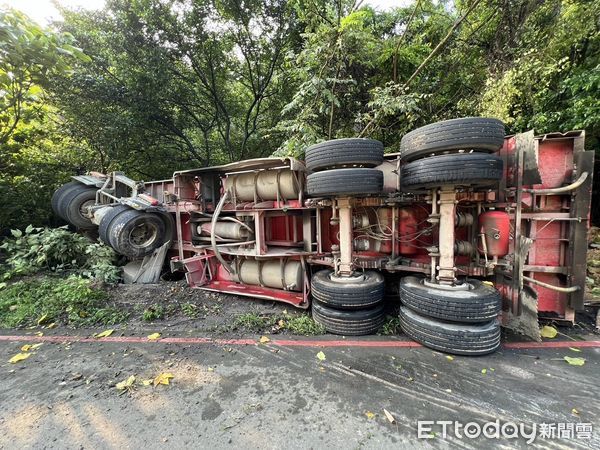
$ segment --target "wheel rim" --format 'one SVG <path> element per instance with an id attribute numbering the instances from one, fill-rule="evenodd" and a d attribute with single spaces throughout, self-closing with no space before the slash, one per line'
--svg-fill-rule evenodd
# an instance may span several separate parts
<path id="1" fill-rule="evenodd" d="M 79 209 L 79 215 L 83 218 L 87 220 L 89 220 L 86 214 L 87 214 L 87 208 L 96 204 L 95 199 L 91 199 L 82 203 Z"/>
<path id="2" fill-rule="evenodd" d="M 157 240 L 158 234 L 158 227 L 152 223 L 144 222 L 137 225 L 130 231 L 129 236 L 129 241 L 132 246 L 136 248 L 146 248 L 151 245 Z"/>
<path id="3" fill-rule="evenodd" d="M 422 282 L 424 286 L 441 290 L 452 291 L 467 291 L 472 290 L 475 288 L 472 284 L 467 281 L 459 284 L 449 285 L 445 285 L 434 283 L 428 280 L 424 279 L 423 278 Z"/>
<path id="4" fill-rule="evenodd" d="M 364 282 L 366 278 L 364 274 L 360 273 L 356 273 L 356 272 L 349 276 L 336 276 L 334 272 L 329 275 L 329 279 L 334 282 L 339 283 L 347 284 L 352 283 L 360 283 Z"/>

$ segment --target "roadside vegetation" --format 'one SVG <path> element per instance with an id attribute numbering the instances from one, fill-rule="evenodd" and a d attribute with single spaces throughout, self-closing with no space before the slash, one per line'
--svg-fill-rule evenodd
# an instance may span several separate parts
<path id="1" fill-rule="evenodd" d="M 113 324 L 126 320 L 127 314 L 107 305 L 108 294 L 101 288 L 104 283 L 112 283 L 119 280 L 120 269 L 117 265 L 117 256 L 112 249 L 100 243 L 93 242 L 83 236 L 69 231 L 64 227 L 53 229 L 28 227 L 24 231 L 11 229 L 11 237 L 5 239 L 0 247 L 0 327 L 20 327 L 41 325 L 62 324 L 72 326 L 89 326 L 99 324 Z"/>

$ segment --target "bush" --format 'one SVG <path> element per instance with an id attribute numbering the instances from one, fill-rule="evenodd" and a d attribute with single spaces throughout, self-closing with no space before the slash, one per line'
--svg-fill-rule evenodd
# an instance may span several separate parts
<path id="1" fill-rule="evenodd" d="M 58 272 L 71 271 L 88 278 L 92 278 L 107 282 L 116 282 L 119 278 L 119 269 L 116 265 L 117 255 L 112 249 L 100 243 L 92 243 L 84 236 L 68 231 L 66 227 L 52 229 L 48 228 L 35 228 L 29 225 L 24 232 L 20 230 L 11 230 L 12 237 L 6 239 L 0 248 L 7 255 L 0 280 L 7 280 L 17 276 L 29 275 L 43 271 Z"/>
<path id="2" fill-rule="evenodd" d="M 0 327 L 21 327 L 47 324 L 58 322 L 74 326 L 109 325 L 121 322 L 127 318 L 127 314 L 114 308 L 104 306 L 109 294 L 94 286 L 91 280 L 73 275 L 65 279 L 48 276 L 30 280 L 23 280 L 7 285 L 0 283 Z"/>

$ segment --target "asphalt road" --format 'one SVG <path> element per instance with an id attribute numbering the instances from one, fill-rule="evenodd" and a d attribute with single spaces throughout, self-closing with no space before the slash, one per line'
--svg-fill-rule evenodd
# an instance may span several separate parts
<path id="1" fill-rule="evenodd" d="M 418 439 L 417 420 L 475 422 L 482 424 L 498 420 L 500 426 L 511 421 L 517 424 L 566 423 L 566 429 L 584 431 L 588 422 L 594 428 L 589 439 L 554 439 L 538 437 L 533 445 L 546 448 L 600 448 L 600 348 L 591 345 L 576 352 L 568 348 L 503 349 L 491 356 L 475 358 L 447 356 L 424 348 L 386 347 L 359 347 L 338 342 L 334 347 L 330 338 L 304 345 L 257 343 L 259 335 L 231 342 L 145 342 L 145 334 L 136 332 L 140 342 L 75 341 L 71 338 L 44 343 L 27 359 L 13 365 L 7 361 L 25 344 L 35 342 L 31 336 L 21 341 L 0 341 L 0 448 L 87 448 L 225 448 L 264 449 L 325 448 L 332 449 L 421 447 L 436 448 L 526 447 L 525 438 L 460 439 L 454 435 L 454 423 L 445 439 L 440 426 L 434 425 L 428 439 Z M 169 385 L 144 386 L 139 383 L 165 371 L 175 375 Z M 130 392 L 117 390 L 114 385 L 132 375 L 136 376 L 136 388 Z M 586 358 L 584 366 L 571 366 L 562 359 L 566 356 Z M 358 342 L 381 342 L 382 338 L 373 337 Z M 392 424 L 385 415 L 384 408 L 396 419 Z M 326 360 L 316 357 L 321 350 Z"/>

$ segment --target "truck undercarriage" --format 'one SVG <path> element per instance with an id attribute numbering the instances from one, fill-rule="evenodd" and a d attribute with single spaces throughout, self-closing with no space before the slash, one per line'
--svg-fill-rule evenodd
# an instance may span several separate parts
<path id="1" fill-rule="evenodd" d="M 497 349 L 500 339 L 500 323 L 528 334 L 523 317 L 533 318 L 535 335 L 538 316 L 572 324 L 575 312 L 583 307 L 593 163 L 593 152 L 584 151 L 584 131 L 535 135 L 531 132 L 505 137 L 502 123 L 494 119 L 464 118 L 427 125 L 404 136 L 399 154 L 384 154 L 383 144 L 369 139 L 337 139 L 308 147 L 304 161 L 288 158 L 264 158 L 177 172 L 168 180 L 139 183 L 118 172 L 74 177 L 74 181 L 58 189 L 52 201 L 56 213 L 80 229 L 98 229 L 99 238 L 119 253 L 134 259 L 148 258 L 161 249 L 169 258 L 171 271 L 183 271 L 191 287 L 289 303 L 299 308 L 312 308 L 313 318 L 332 333 L 353 335 L 374 333 L 384 321 L 384 297 L 401 298 L 400 322 L 406 334 L 431 348 L 458 354 L 485 354 Z"/>

